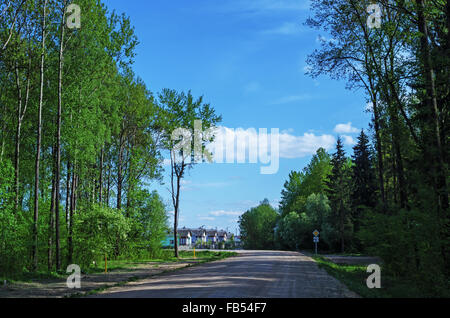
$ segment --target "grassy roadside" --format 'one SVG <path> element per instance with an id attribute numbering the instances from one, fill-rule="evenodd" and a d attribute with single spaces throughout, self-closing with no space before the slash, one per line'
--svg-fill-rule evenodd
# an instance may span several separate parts
<path id="1" fill-rule="evenodd" d="M 317 263 L 319 267 L 325 269 L 327 273 L 334 277 L 343 283 L 352 291 L 364 298 L 411 298 L 432 297 L 434 296 L 425 294 L 420 288 L 409 281 L 394 278 L 384 273 L 382 268 L 381 271 L 381 289 L 369 289 L 366 284 L 366 280 L 370 274 L 366 272 L 368 266 L 360 265 L 354 265 L 336 264 L 321 256 L 311 256 Z"/>
<path id="2" fill-rule="evenodd" d="M 239 255 L 235 252 L 215 251 L 200 251 L 195 253 L 195 259 L 193 251 L 180 251 L 179 254 L 180 258 L 171 257 L 168 259 L 159 259 L 148 261 L 142 261 L 143 263 L 150 262 L 162 262 L 160 263 L 172 262 L 174 263 L 186 261 L 195 261 L 195 263 L 190 264 L 185 267 L 164 271 L 158 274 L 149 276 L 157 276 L 176 271 L 189 267 L 197 266 L 201 264 L 220 260 Z M 70 298 L 77 298 L 87 296 L 94 295 L 111 288 L 116 287 L 124 286 L 128 283 L 142 279 L 141 277 L 133 277 L 129 279 L 110 286 L 106 286 L 91 290 L 83 294 L 73 294 Z M 128 261 L 115 261 L 115 265 L 121 268 L 126 267 Z M 173 251 L 170 252 L 173 254 Z"/>
<path id="3" fill-rule="evenodd" d="M 237 255 L 238 253 L 221 251 L 197 251 L 195 254 L 195 260 L 193 251 L 179 251 L 180 258 L 176 259 L 173 255 L 173 250 L 164 250 L 160 257 L 161 258 L 144 258 L 109 260 L 107 264 L 108 272 L 119 271 L 133 271 L 142 265 L 153 264 L 157 268 L 159 263 L 180 263 L 188 261 L 193 261 L 198 264 L 215 261 Z M 54 272 L 43 271 L 33 272 L 24 272 L 18 273 L 4 277 L 0 274 L 0 287 L 6 281 L 8 285 L 18 283 L 29 283 L 35 281 L 39 281 L 59 279 L 66 279 L 68 274 L 64 271 Z M 82 269 L 82 272 L 86 274 L 95 274 L 105 272 L 104 263 L 98 263 L 87 269 Z"/>
<path id="4" fill-rule="evenodd" d="M 221 251 L 196 251 L 194 260 L 194 255 L 193 251 L 179 251 L 180 258 L 175 258 L 173 250 L 164 250 L 160 258 L 146 258 L 110 260 L 107 266 L 109 271 L 120 270 L 124 271 L 129 270 L 131 271 L 140 265 L 144 265 L 150 263 L 156 263 L 156 268 L 158 263 L 174 263 L 186 261 L 196 261 L 201 263 L 214 261 L 237 255 L 235 254 L 237 253 Z M 100 273 L 104 272 L 104 264 L 97 264 L 97 266 L 89 268 L 89 273 Z"/>

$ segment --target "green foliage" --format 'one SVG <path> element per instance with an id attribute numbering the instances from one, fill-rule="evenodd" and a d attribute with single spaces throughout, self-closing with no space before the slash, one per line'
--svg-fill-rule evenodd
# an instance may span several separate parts
<path id="1" fill-rule="evenodd" d="M 450 153 L 448 114 L 450 61 L 449 56 L 450 40 L 448 36 L 449 8 L 445 1 L 399 1 L 383 0 L 378 3 L 382 8 L 382 22 L 380 28 L 372 29 L 367 27 L 367 7 L 370 1 L 346 0 L 311 0 L 312 15 L 306 23 L 313 28 L 323 30 L 332 35 L 333 41 L 323 41 L 320 48 L 310 54 L 307 61 L 313 77 L 326 74 L 336 79 L 346 78 L 349 89 L 363 88 L 367 95 L 367 100 L 371 103 L 373 143 L 376 150 L 372 159 L 368 138 L 362 133 L 354 150 L 350 201 L 338 179 L 345 174 L 339 172 L 335 160 L 330 197 L 333 213 L 340 215 L 339 230 L 342 241 L 349 243 L 349 238 L 342 240 L 345 224 L 350 222 L 356 235 L 350 235 L 350 249 L 362 250 L 366 248 L 374 255 L 381 255 L 385 263 L 385 269 L 395 276 L 408 277 L 426 290 L 448 288 L 450 273 L 450 249 L 449 176 L 448 172 Z M 350 210 L 351 220 L 345 217 Z"/>
<path id="2" fill-rule="evenodd" d="M 304 210 L 307 197 L 314 193 L 325 193 L 326 187 L 325 182 L 326 182 L 331 171 L 330 161 L 331 159 L 329 155 L 323 148 L 319 148 L 307 166 L 300 172 L 292 171 L 289 176 L 289 180 L 284 184 L 284 188 L 281 193 L 282 197 L 280 204 L 280 211 L 283 216 L 293 211 L 300 213 Z"/>
<path id="3" fill-rule="evenodd" d="M 388 274 L 392 276 L 416 281 L 418 285 L 424 289 L 429 293 L 441 293 L 448 287 L 448 283 L 440 270 L 443 260 L 441 256 L 441 243 L 436 234 L 439 230 L 439 224 L 433 216 L 417 210 L 408 211 L 404 210 L 400 210 L 396 215 L 385 215 L 375 211 L 367 211 L 363 219 L 364 221 L 362 228 L 358 235 L 367 252 L 372 255 L 377 255 L 382 258 L 385 264 L 385 269 Z"/>
<path id="4" fill-rule="evenodd" d="M 303 236 L 305 233 L 302 228 L 303 225 L 307 225 L 301 219 L 299 215 L 295 212 L 291 212 L 280 220 L 277 225 L 276 234 L 277 241 L 279 242 L 281 248 L 285 249 L 283 248 L 294 250 L 298 249 L 300 245 L 303 241 Z"/>
<path id="5" fill-rule="evenodd" d="M 239 217 L 239 223 L 242 241 L 245 249 L 274 249 L 274 229 L 279 215 L 275 209 L 271 207 L 267 200 L 265 200 L 257 207 L 251 209 Z"/>
<path id="6" fill-rule="evenodd" d="M 331 217 L 333 223 L 336 224 L 337 230 L 339 234 L 339 239 L 340 249 L 343 254 L 345 251 L 345 244 L 352 235 L 352 226 L 350 218 L 350 193 L 351 164 L 346 156 L 343 146 L 341 138 L 338 139 L 335 152 L 331 161 L 332 169 L 327 186 L 327 193 L 332 210 Z"/>
<path id="7" fill-rule="evenodd" d="M 305 205 L 305 212 L 301 213 L 292 212 L 278 221 L 276 231 L 276 238 L 277 244 L 280 248 L 293 250 L 304 249 L 309 249 L 313 248 L 312 235 L 313 230 L 319 230 L 321 239 L 320 244 L 321 250 L 329 250 L 335 247 L 338 241 L 337 229 L 333 222 L 331 215 L 331 210 L 328 198 L 323 194 L 311 194 L 307 199 Z"/>
<path id="8" fill-rule="evenodd" d="M 0 274 L 10 274 L 15 272 L 24 270 L 27 263 L 23 256 L 26 252 L 26 248 L 25 241 L 27 230 L 29 230 L 23 222 L 21 222 L 21 217 L 14 213 L 14 206 L 13 201 L 14 195 L 13 184 L 14 169 L 9 161 L 0 161 Z"/>
<path id="9" fill-rule="evenodd" d="M 193 128 L 195 119 L 202 119 L 204 129 L 212 127 L 220 120 L 209 103 L 204 103 L 202 97 L 195 99 L 191 93 L 175 93 L 181 103 L 167 105 L 164 98 L 156 99 L 143 81 L 131 70 L 138 41 L 130 17 L 109 10 L 102 0 L 80 0 L 75 3 L 81 7 L 82 24 L 80 29 L 68 29 L 62 15 L 70 1 L 16 1 L 0 2 L 0 239 L 0 272 L 17 275 L 26 270 L 45 271 L 62 270 L 68 261 L 87 266 L 107 254 L 109 259 L 140 256 L 157 257 L 161 250 L 160 244 L 167 228 L 165 206 L 157 193 L 148 191 L 151 181 L 162 180 L 163 160 L 161 155 L 171 130 L 181 127 Z M 167 97 L 175 91 L 166 89 L 161 95 Z"/>
<path id="10" fill-rule="evenodd" d="M 168 223 L 168 219 L 165 206 L 161 198 L 156 191 L 150 193 L 145 190 L 141 190 L 137 193 L 133 203 L 131 213 L 131 225 L 130 238 L 131 242 L 127 244 L 128 253 L 131 253 L 135 257 L 141 253 L 144 253 L 151 258 L 159 258 L 162 246 L 162 242 L 166 236 L 167 231 L 169 230 Z"/>
<path id="11" fill-rule="evenodd" d="M 114 255 L 117 246 L 124 244 L 128 241 L 131 228 L 130 222 L 123 214 L 120 210 L 94 205 L 90 208 L 77 214 L 74 219 L 74 235 L 75 239 L 74 250 L 75 262 L 81 266 L 89 267 L 92 262 L 104 259 L 105 255 L 108 257 Z"/>

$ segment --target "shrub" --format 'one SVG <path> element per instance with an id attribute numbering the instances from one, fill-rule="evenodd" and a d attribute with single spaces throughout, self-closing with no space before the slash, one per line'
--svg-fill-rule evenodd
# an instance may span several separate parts
<path id="1" fill-rule="evenodd" d="M 106 255 L 109 257 L 116 254 L 118 248 L 126 242 L 131 228 L 129 220 L 128 221 L 120 210 L 95 205 L 91 208 L 84 211 L 79 211 L 74 217 L 74 259 L 80 266 L 88 267 L 94 261 L 100 261 Z"/>

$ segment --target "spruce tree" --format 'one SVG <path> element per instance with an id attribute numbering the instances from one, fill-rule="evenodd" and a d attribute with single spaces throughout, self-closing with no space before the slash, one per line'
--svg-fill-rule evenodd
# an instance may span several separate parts
<path id="1" fill-rule="evenodd" d="M 353 148 L 354 152 L 352 159 L 353 164 L 352 167 L 352 183 L 351 204 L 353 221 L 355 232 L 359 231 L 360 224 L 361 212 L 364 207 L 371 208 L 375 207 L 376 203 L 376 190 L 377 188 L 376 183 L 375 170 L 373 164 L 373 160 L 368 137 L 362 130 L 357 143 Z"/>
<path id="2" fill-rule="evenodd" d="M 345 251 L 346 226 L 348 223 L 348 218 L 349 188 L 347 161 L 347 157 L 343 148 L 342 139 L 339 137 L 337 141 L 336 150 L 331 159 L 332 170 L 328 181 L 326 181 L 328 195 L 332 209 L 332 216 L 338 227 L 341 253 Z"/>

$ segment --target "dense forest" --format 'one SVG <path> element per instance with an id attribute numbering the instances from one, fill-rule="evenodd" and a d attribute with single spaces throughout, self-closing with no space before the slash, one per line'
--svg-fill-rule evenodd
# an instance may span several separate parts
<path id="1" fill-rule="evenodd" d="M 187 93 L 166 89 L 155 96 L 131 69 L 138 41 L 129 17 L 110 12 L 100 0 L 79 0 L 74 7 L 72 1 L 36 0 L 0 0 L 0 277 L 23 271 L 61 271 L 74 262 L 84 267 L 104 257 L 112 258 L 136 256 L 151 257 L 160 251 L 160 246 L 168 230 L 167 208 L 159 194 L 148 190 L 151 182 L 161 182 L 164 165 L 163 153 L 171 149 L 171 133 L 178 127 L 194 128 L 194 120 L 204 120 L 205 128 L 209 127 L 208 118 L 220 119 L 209 105 Z M 182 177 L 184 170 L 180 172 L 176 162 L 170 166 Z"/>
<path id="2" fill-rule="evenodd" d="M 244 214 L 240 220 L 241 230 L 246 247 L 282 248 L 287 249 L 312 249 L 312 231 L 318 229 L 321 234 L 320 249 L 327 251 L 353 253 L 365 253 L 382 257 L 384 269 L 395 276 L 408 278 L 435 294 L 448 290 L 450 279 L 450 225 L 448 183 L 449 141 L 450 61 L 450 2 L 443 0 L 430 1 L 418 0 L 377 0 L 381 8 L 381 25 L 375 29 L 367 22 L 369 1 L 353 0 L 312 0 L 312 14 L 306 23 L 310 27 L 327 32 L 331 38 L 322 40 L 321 48 L 309 54 L 310 76 L 328 75 L 335 79 L 345 79 L 349 89 L 365 91 L 372 119 L 370 127 L 361 133 L 351 155 L 346 155 L 340 137 L 331 155 L 321 148 L 302 171 L 292 171 L 282 190 L 282 197 L 278 213 L 265 202 Z"/>

